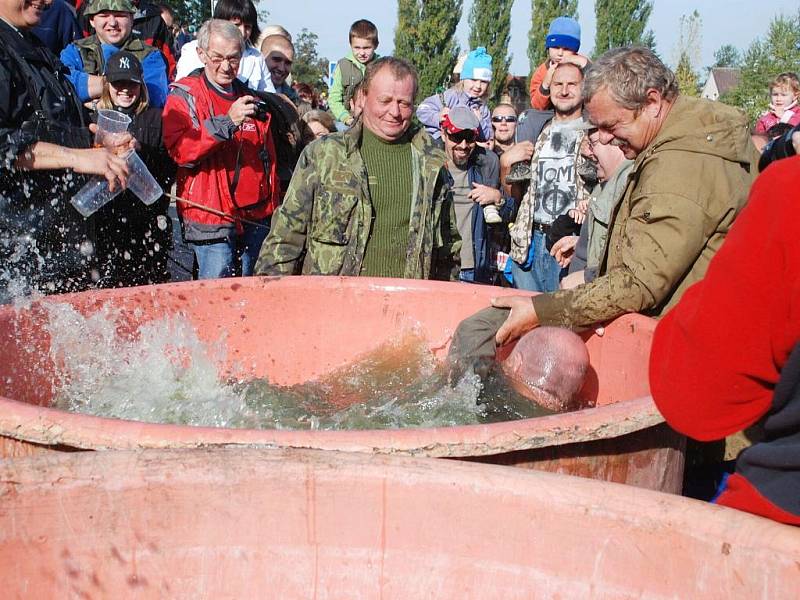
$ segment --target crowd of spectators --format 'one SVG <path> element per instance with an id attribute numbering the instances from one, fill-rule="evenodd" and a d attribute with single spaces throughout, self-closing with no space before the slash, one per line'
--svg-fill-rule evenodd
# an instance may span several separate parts
<path id="1" fill-rule="evenodd" d="M 519 113 L 508 103 L 490 104 L 493 58 L 480 46 L 462 59 L 452 86 L 415 104 L 419 84 L 415 68 L 401 57 L 378 56 L 378 30 L 368 19 L 355 21 L 348 32 L 350 50 L 337 64 L 330 90 L 330 110 L 314 87 L 290 80 L 296 52 L 289 32 L 275 24 L 261 30 L 252 0 L 221 0 L 194 37 L 169 6 L 133 0 L 86 0 L 73 7 L 64 0 L 0 0 L 0 286 L 3 302 L 23 292 L 51 293 L 169 282 L 169 250 L 173 242 L 169 205 L 175 202 L 182 240 L 193 252 L 195 278 L 301 274 L 420 278 L 514 287 L 539 294 L 503 297 L 461 326 L 460 337 L 481 360 L 541 324 L 602 333 L 603 324 L 628 311 L 664 318 L 657 329 L 652 374 L 655 399 L 675 428 L 702 439 L 725 435 L 767 417 L 766 440 L 747 450 L 719 501 L 787 522 L 800 523 L 798 385 L 778 395 L 775 388 L 798 381 L 797 333 L 777 332 L 771 321 L 758 328 L 716 327 L 719 309 L 740 323 L 759 310 L 751 302 L 731 302 L 733 283 L 779 294 L 781 314 L 792 315 L 791 266 L 779 269 L 796 250 L 796 238 L 788 235 L 790 203 L 800 188 L 798 159 L 769 163 L 795 153 L 800 143 L 797 75 L 783 72 L 769 83 L 770 106 L 751 131 L 743 114 L 723 104 L 681 96 L 673 72 L 647 48 L 614 48 L 593 62 L 580 53 L 580 27 L 572 17 L 557 17 L 543 41 L 548 57 L 531 75 L 530 108 Z M 701 349 L 721 344 L 742 359 L 749 337 L 771 341 L 752 350 L 762 370 L 750 372 L 748 360 L 732 361 L 739 370 L 729 376 L 759 383 L 748 405 L 733 385 L 697 387 Z M 110 190 L 126 190 L 89 218 L 76 213 L 69 202 L 91 175 L 105 180 Z M 165 192 L 157 202 L 146 206 L 127 188 L 134 149 Z M 99 111 L 116 110 L 132 120 L 128 134 L 94 138 Z M 731 414 L 730 419 L 702 408 L 697 389 Z M 779 228 L 767 223 L 772 194 Z M 760 166 L 764 174 L 745 204 Z"/>

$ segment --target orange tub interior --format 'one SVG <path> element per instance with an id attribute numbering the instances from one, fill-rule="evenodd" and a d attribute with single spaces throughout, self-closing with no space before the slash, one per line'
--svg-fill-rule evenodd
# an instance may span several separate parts
<path id="1" fill-rule="evenodd" d="M 49 339 L 45 327 L 45 304 L 68 302 L 87 316 L 110 305 L 120 310 L 119 333 L 134 334 L 141 323 L 170 314 L 185 315 L 209 346 L 225 345 L 228 355 L 220 370 L 234 377 L 268 376 L 273 383 L 289 385 L 317 378 L 413 328 L 422 333 L 437 358 L 445 357 L 454 329 L 463 318 L 488 305 L 493 296 L 519 292 L 484 286 L 408 280 L 318 277 L 254 278 L 194 282 L 49 297 L 25 309 L 0 308 L 0 427 L 0 456 L 20 455 L 48 449 L 113 449 L 244 444 L 453 457 L 472 457 L 525 466 L 532 461 L 515 453 L 538 448 L 551 448 L 554 452 L 534 459 L 550 464 L 543 468 L 679 492 L 683 449 L 667 429 L 649 397 L 646 364 L 655 321 L 639 315 L 625 315 L 607 326 L 604 336 L 585 334 L 592 366 L 581 394 L 597 404 L 596 408 L 541 418 L 486 425 L 441 428 L 374 431 L 308 431 L 219 429 L 143 423 L 72 414 L 48 408 L 56 366 L 48 359 Z M 608 441 L 601 449 L 558 448 L 598 440 Z M 633 435 L 638 436 L 631 455 L 617 442 Z M 570 465 L 561 463 L 562 455 L 569 457 Z M 586 455 L 598 463 L 587 466 Z"/>
<path id="2" fill-rule="evenodd" d="M 800 536 L 797 529 L 746 514 L 648 490 L 548 473 L 427 459 L 313 451 L 228 449 L 55 454 L 0 463 L 0 570 L 4 598 L 171 598 L 175 599 L 314 598 L 342 599 L 475 598 L 569 598 L 618 599 L 731 598 L 767 599 L 796 597 L 800 584 Z"/>

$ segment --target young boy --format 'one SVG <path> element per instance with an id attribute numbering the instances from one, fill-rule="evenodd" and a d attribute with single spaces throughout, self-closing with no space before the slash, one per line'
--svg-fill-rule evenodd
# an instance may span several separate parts
<path id="1" fill-rule="evenodd" d="M 351 52 L 337 63 L 332 86 L 330 90 L 329 107 L 336 120 L 350 126 L 354 120 L 354 116 L 349 109 L 350 102 L 357 87 L 363 79 L 366 66 L 376 58 L 375 51 L 379 44 L 377 28 L 372 22 L 364 19 L 355 22 L 351 25 L 349 36 Z"/>
<path id="2" fill-rule="evenodd" d="M 260 49 L 270 73 L 271 80 L 276 93 L 282 94 L 289 98 L 295 105 L 299 105 L 299 97 L 296 91 L 285 82 L 291 72 L 295 52 L 292 42 L 281 35 L 277 34 L 267 36 L 262 40 Z"/>
<path id="3" fill-rule="evenodd" d="M 548 51 L 548 58 L 536 69 L 531 78 L 530 87 L 531 107 L 538 110 L 552 110 L 552 105 L 550 101 L 550 84 L 556 67 L 560 62 L 572 63 L 582 69 L 589 63 L 588 58 L 578 53 L 580 45 L 580 25 L 575 19 L 568 17 L 558 17 L 552 21 L 546 39 L 545 46 Z"/>

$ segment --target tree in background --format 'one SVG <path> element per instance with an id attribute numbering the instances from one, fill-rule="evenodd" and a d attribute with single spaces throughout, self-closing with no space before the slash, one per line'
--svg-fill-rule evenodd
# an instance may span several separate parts
<path id="1" fill-rule="evenodd" d="M 718 49 L 714 54 L 714 62 L 711 68 L 737 68 L 740 66 L 742 58 L 739 50 L 734 46 L 730 44 L 725 44 Z"/>
<path id="2" fill-rule="evenodd" d="M 577 19 L 577 0 L 532 0 L 532 21 L 529 33 L 528 53 L 531 73 L 544 61 L 547 55 L 545 47 L 545 40 L 551 21 L 560 16 L 567 16 Z"/>
<path id="3" fill-rule="evenodd" d="M 768 91 L 769 82 L 780 73 L 788 71 L 797 72 L 800 61 L 800 12 L 794 17 L 778 17 L 772 20 L 765 40 L 756 39 L 744 54 L 741 65 L 742 71 L 739 86 L 724 96 L 719 100 L 743 109 L 753 123 L 760 114 L 766 110 L 769 102 Z"/>
<path id="4" fill-rule="evenodd" d="M 292 77 L 294 81 L 308 84 L 318 90 L 325 89 L 325 83 L 328 73 L 328 58 L 319 57 L 317 47 L 318 36 L 304 27 L 294 40 L 295 52 L 295 58 L 292 68 Z"/>
<path id="5" fill-rule="evenodd" d="M 463 0 L 398 0 L 398 22 L 395 32 L 395 55 L 407 59 L 416 67 L 419 77 L 418 98 L 426 97 L 447 85 L 458 57 L 459 47 L 455 40 L 455 32 L 461 17 Z"/>
<path id="6" fill-rule="evenodd" d="M 181 0 L 170 4 L 177 15 L 180 22 L 184 23 L 196 32 L 204 22 L 211 18 L 211 4 L 206 0 Z"/>
<path id="7" fill-rule="evenodd" d="M 653 6 L 652 0 L 596 0 L 595 5 L 597 28 L 594 52 L 595 57 L 600 55 L 612 48 L 634 45 L 644 45 L 652 49 L 655 41 L 653 30 L 645 31 Z"/>
<path id="8" fill-rule="evenodd" d="M 675 71 L 676 78 L 681 94 L 689 96 L 699 96 L 699 79 L 694 66 L 700 62 L 701 29 L 702 23 L 699 13 L 696 9 L 689 15 L 682 15 L 680 19 L 680 32 L 677 49 L 677 65 Z"/>
<path id="9" fill-rule="evenodd" d="M 493 78 L 490 96 L 497 103 L 503 92 L 512 57 L 508 52 L 510 37 L 511 9 L 514 0 L 474 0 L 469 17 L 470 29 L 469 44 L 471 49 L 483 46 L 492 57 Z"/>

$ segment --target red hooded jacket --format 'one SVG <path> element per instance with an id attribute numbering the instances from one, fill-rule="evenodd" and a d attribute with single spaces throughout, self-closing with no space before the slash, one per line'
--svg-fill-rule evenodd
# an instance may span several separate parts
<path id="1" fill-rule="evenodd" d="M 233 216 L 257 221 L 272 214 L 279 202 L 280 186 L 277 175 L 276 153 L 269 127 L 270 114 L 263 121 L 247 118 L 238 128 L 226 113 L 237 98 L 252 93 L 237 80 L 231 93 L 223 93 L 209 83 L 203 71 L 198 69 L 190 75 L 172 84 L 163 113 L 163 133 L 165 148 L 178 166 L 176 181 L 178 197 L 230 216 L 224 217 L 204 209 L 179 201 L 177 207 L 184 226 L 184 236 L 187 241 L 203 241 L 225 238 L 231 228 L 241 225 Z"/>

